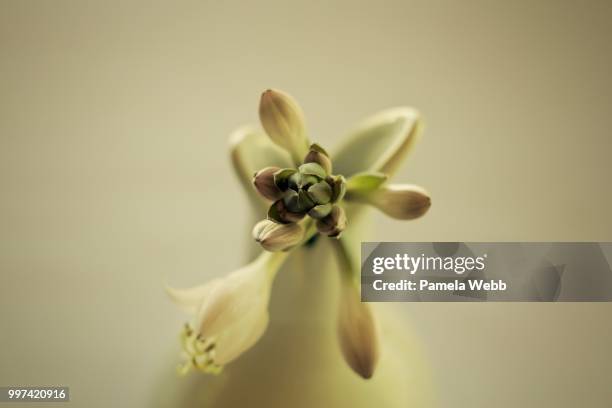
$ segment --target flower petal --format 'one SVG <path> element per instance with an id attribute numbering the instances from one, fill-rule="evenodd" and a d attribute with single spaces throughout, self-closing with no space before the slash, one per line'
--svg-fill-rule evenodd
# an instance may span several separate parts
<path id="1" fill-rule="evenodd" d="M 220 365 L 225 365 L 238 357 L 253 346 L 264 334 L 269 322 L 269 317 L 266 305 L 266 310 L 256 314 L 257 318 L 253 320 L 248 321 L 249 325 L 244 322 L 237 323 L 228 328 L 218 337 L 217 341 L 219 345 L 216 351 L 215 362 Z"/>
<path id="2" fill-rule="evenodd" d="M 270 293 L 270 281 L 265 271 L 258 271 L 249 265 L 225 278 L 222 284 L 218 285 L 201 304 L 196 319 L 199 325 L 197 330 L 203 338 L 214 339 L 215 347 L 215 364 L 222 365 L 227 363 L 251 347 L 261 336 L 267 327 L 268 317 L 267 309 Z"/>
<path id="3" fill-rule="evenodd" d="M 417 140 L 421 125 L 419 112 L 409 107 L 399 107 L 383 111 L 363 121 L 345 140 L 332 156 L 335 174 L 341 174 L 348 178 L 352 175 L 360 172 L 369 171 L 381 172 L 391 176 L 396 172 L 406 155 L 412 148 Z"/>
<path id="4" fill-rule="evenodd" d="M 216 285 L 220 283 L 221 279 L 215 279 L 205 284 L 190 288 L 182 289 L 173 288 L 168 286 L 165 287 L 165 291 L 173 302 L 183 311 L 187 313 L 194 314 L 196 313 L 203 299 L 207 297 Z"/>
<path id="5" fill-rule="evenodd" d="M 275 166 L 282 168 L 292 166 L 291 158 L 286 151 L 272 143 L 264 132 L 252 126 L 245 126 L 236 130 L 230 137 L 230 147 L 231 159 L 234 170 L 238 178 L 249 198 L 249 202 L 253 203 L 254 208 L 259 214 L 266 209 L 269 203 L 257 193 L 252 183 L 253 174 L 266 167 Z"/>
<path id="6" fill-rule="evenodd" d="M 243 320 L 251 313 L 259 309 L 262 299 L 267 304 L 265 296 L 268 292 L 266 288 L 271 284 L 267 275 L 252 263 L 251 263 L 226 277 L 210 291 L 207 297 L 202 300 L 196 318 L 197 324 L 196 328 L 203 337 L 214 337 L 231 325 Z"/>

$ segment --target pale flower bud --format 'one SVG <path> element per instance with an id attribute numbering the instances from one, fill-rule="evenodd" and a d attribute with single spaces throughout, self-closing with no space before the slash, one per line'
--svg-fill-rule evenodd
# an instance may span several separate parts
<path id="1" fill-rule="evenodd" d="M 261 123 L 267 134 L 273 142 L 287 150 L 291 155 L 295 163 L 299 164 L 307 152 L 309 143 L 306 134 L 302 110 L 294 99 L 287 94 L 280 91 L 268 89 L 262 94 L 259 109 L 259 114 Z"/>
<path id="2" fill-rule="evenodd" d="M 373 205 L 388 215 L 394 218 L 404 220 L 408 220 L 417 218 L 425 214 L 431 206 L 431 201 L 430 197 L 426 191 L 420 187 L 412 185 L 391 185 L 380 189 L 366 198 L 368 203 Z"/>
<path id="3" fill-rule="evenodd" d="M 360 302 L 358 291 L 351 285 L 344 284 L 341 294 L 339 309 L 337 326 L 339 345 L 345 360 L 352 370 L 365 379 L 371 378 L 374 372 L 379 357 L 376 325 L 368 304 Z"/>
<path id="4" fill-rule="evenodd" d="M 270 220 L 262 220 L 255 225 L 253 229 L 253 235 L 256 241 L 266 250 L 271 252 L 284 251 L 289 249 L 298 244 L 303 238 L 304 234 L 304 230 L 301 225 L 296 223 L 284 224 L 279 224 Z"/>
<path id="5" fill-rule="evenodd" d="M 266 167 L 255 174 L 252 181 L 254 186 L 261 195 L 268 200 L 275 201 L 282 197 L 282 192 L 275 183 L 275 174 L 281 169 L 277 167 Z"/>

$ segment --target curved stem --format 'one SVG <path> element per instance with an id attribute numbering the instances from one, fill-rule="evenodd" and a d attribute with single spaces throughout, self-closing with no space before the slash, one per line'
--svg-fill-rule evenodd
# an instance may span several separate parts
<path id="1" fill-rule="evenodd" d="M 336 255 L 337 260 L 340 271 L 341 280 L 344 285 L 355 285 L 356 269 L 347 250 L 345 245 L 346 241 L 340 238 L 341 239 L 337 239 L 331 240 L 331 244 L 333 248 Z"/>
<path id="2" fill-rule="evenodd" d="M 270 279 L 274 279 L 275 275 L 286 260 L 288 258 L 289 252 L 270 252 L 264 251 L 261 256 L 261 262 L 265 263 L 268 275 Z"/>

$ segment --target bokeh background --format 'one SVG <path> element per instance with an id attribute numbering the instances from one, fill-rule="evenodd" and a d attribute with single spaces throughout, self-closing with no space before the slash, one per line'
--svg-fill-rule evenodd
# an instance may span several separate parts
<path id="1" fill-rule="evenodd" d="M 612 241 L 611 141 L 612 69 L 612 7 L 608 1 L 456 1 L 212 2 L 36 1 L 0 0 L 0 385 L 71 385 L 74 406 L 151 406 L 150 395 L 178 349 L 176 332 L 184 318 L 167 300 L 162 290 L 164 282 L 186 287 L 239 267 L 248 229 L 247 201 L 232 173 L 227 154 L 227 135 L 237 126 L 257 120 L 257 103 L 261 90 L 274 86 L 292 93 L 304 106 L 312 139 L 332 147 L 359 118 L 395 104 L 416 106 L 423 112 L 427 127 L 423 139 L 396 179 L 424 185 L 433 195 L 433 207 L 424 219 L 404 224 L 378 215 L 369 240 L 404 241 Z M 406 321 L 427 347 L 440 407 L 609 407 L 612 402 L 611 304 L 401 304 Z"/>

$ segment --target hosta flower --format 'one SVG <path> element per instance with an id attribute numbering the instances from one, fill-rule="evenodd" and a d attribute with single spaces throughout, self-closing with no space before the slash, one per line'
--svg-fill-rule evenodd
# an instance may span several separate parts
<path id="1" fill-rule="evenodd" d="M 204 285 L 186 289 L 166 288 L 168 295 L 183 310 L 193 315 L 194 325 L 186 324 L 181 335 L 183 351 L 186 357 L 185 363 L 179 369 L 184 373 L 193 368 L 212 373 L 219 372 L 222 366 L 233 360 L 256 343 L 265 331 L 268 323 L 268 305 L 272 281 L 285 256 L 281 254 L 262 253 L 256 260 L 223 278 L 213 280 Z"/>
<path id="2" fill-rule="evenodd" d="M 396 108 L 381 112 L 360 124 L 335 153 L 330 155 L 320 144 L 310 142 L 301 108 L 290 95 L 276 90 L 266 90 L 260 98 L 259 115 L 264 132 L 254 127 L 242 127 L 231 136 L 231 157 L 233 165 L 255 211 L 263 219 L 252 228 L 253 238 L 265 251 L 252 263 L 224 278 L 214 280 L 205 285 L 186 290 L 169 289 L 168 293 L 177 304 L 194 316 L 194 326 L 187 325 L 182 334 L 183 350 L 187 357 L 184 370 L 194 367 L 207 372 L 215 372 L 253 346 L 265 331 L 268 321 L 268 303 L 272 281 L 276 272 L 290 251 L 312 242 L 311 238 L 319 234 L 334 238 L 330 241 L 338 258 L 338 268 L 342 278 L 338 316 L 338 345 L 347 364 L 364 379 L 373 376 L 378 359 L 378 338 L 375 319 L 367 304 L 360 302 L 357 276 L 358 254 L 354 244 L 362 239 L 351 235 L 350 224 L 359 215 L 360 205 L 373 206 L 395 219 L 415 219 L 426 213 L 432 202 L 424 189 L 412 185 L 387 183 L 417 140 L 421 128 L 419 113 L 410 108 Z"/>

